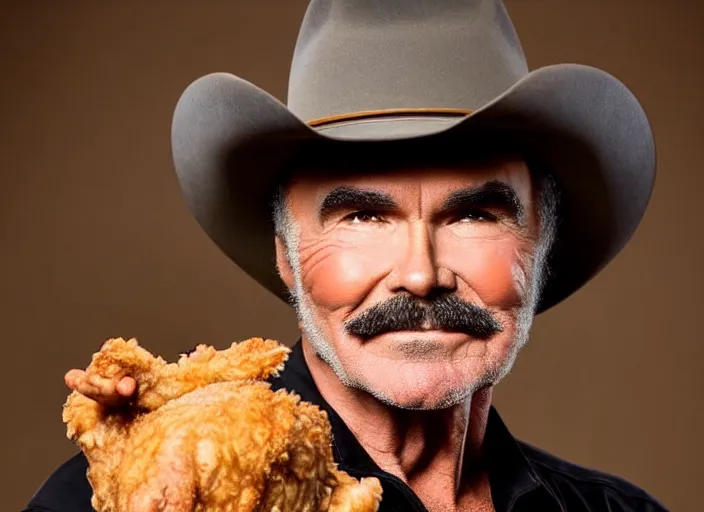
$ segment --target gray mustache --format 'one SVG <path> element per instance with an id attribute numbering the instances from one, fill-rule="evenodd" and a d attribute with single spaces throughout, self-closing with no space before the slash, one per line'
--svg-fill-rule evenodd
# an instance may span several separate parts
<path id="1" fill-rule="evenodd" d="M 431 329 L 461 332 L 479 339 L 487 339 L 502 331 L 502 325 L 490 311 L 460 299 L 453 295 L 442 295 L 423 300 L 406 295 L 400 295 L 372 307 L 353 319 L 345 323 L 344 327 L 349 334 L 357 336 L 365 340 L 389 332 L 412 330 L 419 330 L 427 325 Z"/>

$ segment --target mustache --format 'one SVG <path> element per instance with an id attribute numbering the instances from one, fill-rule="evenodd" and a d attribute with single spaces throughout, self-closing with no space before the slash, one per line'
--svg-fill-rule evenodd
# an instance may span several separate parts
<path id="1" fill-rule="evenodd" d="M 474 304 L 464 301 L 453 295 L 444 295 L 421 300 L 407 295 L 400 295 L 374 306 L 344 324 L 346 332 L 366 340 L 388 332 L 415 330 L 424 328 L 465 333 L 479 339 L 487 339 L 502 331 L 502 325 L 490 311 Z"/>

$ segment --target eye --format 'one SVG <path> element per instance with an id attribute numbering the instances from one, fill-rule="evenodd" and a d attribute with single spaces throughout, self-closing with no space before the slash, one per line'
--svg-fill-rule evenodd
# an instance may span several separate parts
<path id="1" fill-rule="evenodd" d="M 365 223 L 374 223 L 382 221 L 382 217 L 377 212 L 371 211 L 359 211 L 347 215 L 342 219 L 345 221 L 350 222 L 354 224 Z"/>
<path id="2" fill-rule="evenodd" d="M 470 222 L 492 222 L 497 220 L 495 216 L 488 212 L 481 210 L 472 210 L 470 211 L 464 212 L 459 215 L 458 221 L 463 223 Z"/>

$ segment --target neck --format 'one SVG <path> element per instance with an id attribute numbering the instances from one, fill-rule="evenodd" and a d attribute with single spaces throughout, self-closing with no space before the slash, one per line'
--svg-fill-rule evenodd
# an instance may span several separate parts
<path id="1" fill-rule="evenodd" d="M 381 469 L 400 478 L 420 495 L 425 493 L 452 496 L 458 501 L 462 495 L 468 498 L 485 494 L 489 489 L 482 458 L 482 449 L 491 401 L 491 388 L 480 390 L 469 399 L 455 406 L 440 410 L 425 411 L 400 409 L 385 404 L 366 392 L 345 386 L 327 364 L 317 356 L 311 345 L 304 338 L 302 345 L 305 358 L 313 378 L 323 398 L 333 407 L 362 446 Z"/>

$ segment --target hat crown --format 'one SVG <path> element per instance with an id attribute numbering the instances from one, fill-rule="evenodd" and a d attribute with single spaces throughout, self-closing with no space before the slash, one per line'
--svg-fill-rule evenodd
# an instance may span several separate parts
<path id="1" fill-rule="evenodd" d="M 296 45 L 289 79 L 288 108 L 304 121 L 361 111 L 418 108 L 443 108 L 473 110 L 482 106 L 506 90 L 528 72 L 525 56 L 514 27 L 502 2 L 496 0 L 312 0 L 305 14 Z"/>

